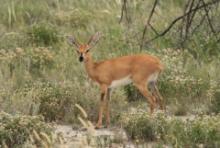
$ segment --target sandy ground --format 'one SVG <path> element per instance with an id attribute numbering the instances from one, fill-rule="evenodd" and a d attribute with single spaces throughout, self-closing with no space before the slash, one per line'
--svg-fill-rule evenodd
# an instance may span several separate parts
<path id="1" fill-rule="evenodd" d="M 92 131 L 93 133 L 90 131 L 84 129 L 78 130 L 73 129 L 71 125 L 55 125 L 55 133 L 60 135 L 61 136 L 63 140 L 61 144 L 56 147 L 61 148 L 94 148 L 98 147 L 109 148 L 135 148 L 135 146 L 129 141 L 127 136 L 124 130 L 119 128 L 113 128 L 107 129 L 105 128 Z"/>
<path id="2" fill-rule="evenodd" d="M 81 129 L 75 129 L 70 125 L 54 125 L 55 131 L 55 133 L 61 136 L 62 140 L 61 144 L 56 147 L 59 148 L 98 148 L 96 147 L 103 148 L 134 148 L 138 147 L 149 148 L 153 148 L 155 143 L 145 143 L 144 145 L 140 146 L 134 145 L 131 141 L 126 134 L 126 132 L 121 128 L 104 128 L 96 130 L 95 129 L 91 130 Z M 174 118 L 178 118 L 182 120 L 190 120 L 196 117 L 194 116 L 179 116 Z M 169 146 L 165 146 L 163 147 L 167 147 Z M 169 118 L 173 118 L 173 115 L 172 117 Z"/>

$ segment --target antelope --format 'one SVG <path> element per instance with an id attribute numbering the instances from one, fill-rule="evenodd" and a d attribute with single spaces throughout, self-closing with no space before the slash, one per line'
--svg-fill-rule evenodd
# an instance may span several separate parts
<path id="1" fill-rule="evenodd" d="M 146 54 L 135 55 L 125 56 L 114 58 L 107 60 L 96 62 L 94 62 L 92 57 L 89 51 L 96 45 L 102 35 L 98 32 L 92 36 L 86 44 L 81 44 L 73 37 L 69 36 L 68 41 L 70 44 L 75 46 L 79 57 L 79 61 L 84 63 L 85 68 L 88 75 L 91 79 L 99 84 L 101 91 L 101 97 L 99 106 L 99 110 L 98 121 L 96 125 L 97 129 L 102 127 L 102 121 L 103 111 L 105 111 L 106 127 L 110 126 L 109 104 L 111 89 L 119 86 L 128 84 L 133 83 L 141 93 L 147 100 L 150 105 L 150 109 L 151 115 L 158 102 L 160 109 L 164 110 L 164 105 L 162 96 L 160 94 L 156 85 L 157 81 L 159 75 L 163 69 L 163 67 L 158 58 L 154 56 Z M 152 92 L 151 94 L 148 89 L 148 85 Z"/>

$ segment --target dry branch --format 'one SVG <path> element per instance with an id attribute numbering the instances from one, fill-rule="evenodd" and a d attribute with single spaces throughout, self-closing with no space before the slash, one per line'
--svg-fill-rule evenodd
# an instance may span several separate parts
<path id="1" fill-rule="evenodd" d="M 127 11 L 127 0 L 123 0 L 123 2 L 121 10 L 121 16 L 119 22 L 120 24 L 122 21 L 125 14 L 125 17 L 128 23 L 129 21 L 129 19 Z"/>
<path id="2" fill-rule="evenodd" d="M 141 50 L 145 42 L 145 44 L 147 44 L 167 34 L 175 24 L 181 20 L 185 19 L 185 17 L 188 17 L 189 21 L 188 19 L 188 25 L 187 27 L 190 27 L 194 17 L 197 11 L 209 6 L 211 6 L 215 4 L 218 4 L 220 1 L 220 0 L 213 0 L 206 3 L 200 4 L 200 1 L 202 0 L 199 0 L 196 6 L 194 8 L 193 6 L 194 0 L 190 1 L 192 2 L 188 1 L 188 3 L 190 3 L 189 9 L 182 15 L 176 18 L 170 23 L 168 27 L 163 30 L 162 32 L 158 33 L 152 38 L 144 42 L 145 41 L 142 41 L 140 47 Z M 153 15 L 154 14 L 150 14 L 147 24 L 150 24 L 150 21 Z M 145 26 L 142 37 L 143 40 L 144 40 L 143 35 L 145 35 L 147 29 L 145 29 L 147 27 Z M 153 6 L 153 8 L 151 12 L 154 13 L 155 6 Z M 156 0 L 154 4 L 156 3 L 157 5 Z M 186 30 L 188 31 L 189 28 Z M 156 30 L 155 28 L 154 30 Z"/>
<path id="3" fill-rule="evenodd" d="M 144 27 L 144 28 L 141 41 L 140 48 L 141 49 L 142 49 L 144 42 L 145 35 L 147 31 L 148 26 L 150 26 L 153 31 L 158 35 L 159 35 L 156 30 L 150 23 L 152 17 L 155 11 L 155 9 L 158 3 L 158 0 L 155 0 L 153 6 L 152 10 L 151 11 L 147 21 Z"/>
<path id="4" fill-rule="evenodd" d="M 216 32 L 212 24 L 211 19 L 209 15 L 209 11 L 210 11 L 206 5 L 204 8 L 207 19 L 209 26 L 211 30 L 214 35 L 216 34 Z M 204 5 L 205 3 L 205 1 L 203 0 L 201 0 Z"/>

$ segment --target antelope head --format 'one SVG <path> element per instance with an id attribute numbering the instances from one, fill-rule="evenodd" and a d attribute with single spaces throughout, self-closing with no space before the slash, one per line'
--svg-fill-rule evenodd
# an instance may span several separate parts
<path id="1" fill-rule="evenodd" d="M 74 37 L 70 36 L 69 35 L 68 40 L 69 44 L 73 45 L 74 46 L 75 46 L 77 53 L 79 57 L 79 60 L 80 62 L 87 61 L 89 54 L 88 54 L 90 50 L 91 49 L 96 45 L 99 40 L 101 36 L 101 33 L 98 32 L 96 33 L 92 36 L 90 38 L 87 43 L 83 44 L 80 44 Z"/>

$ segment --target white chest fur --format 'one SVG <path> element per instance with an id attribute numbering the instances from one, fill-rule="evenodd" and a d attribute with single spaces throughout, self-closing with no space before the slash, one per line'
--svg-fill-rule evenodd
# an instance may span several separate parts
<path id="1" fill-rule="evenodd" d="M 127 76 L 121 79 L 112 81 L 111 85 L 108 87 L 113 88 L 120 86 L 126 85 L 132 83 L 132 78 L 131 80 L 130 76 Z"/>

